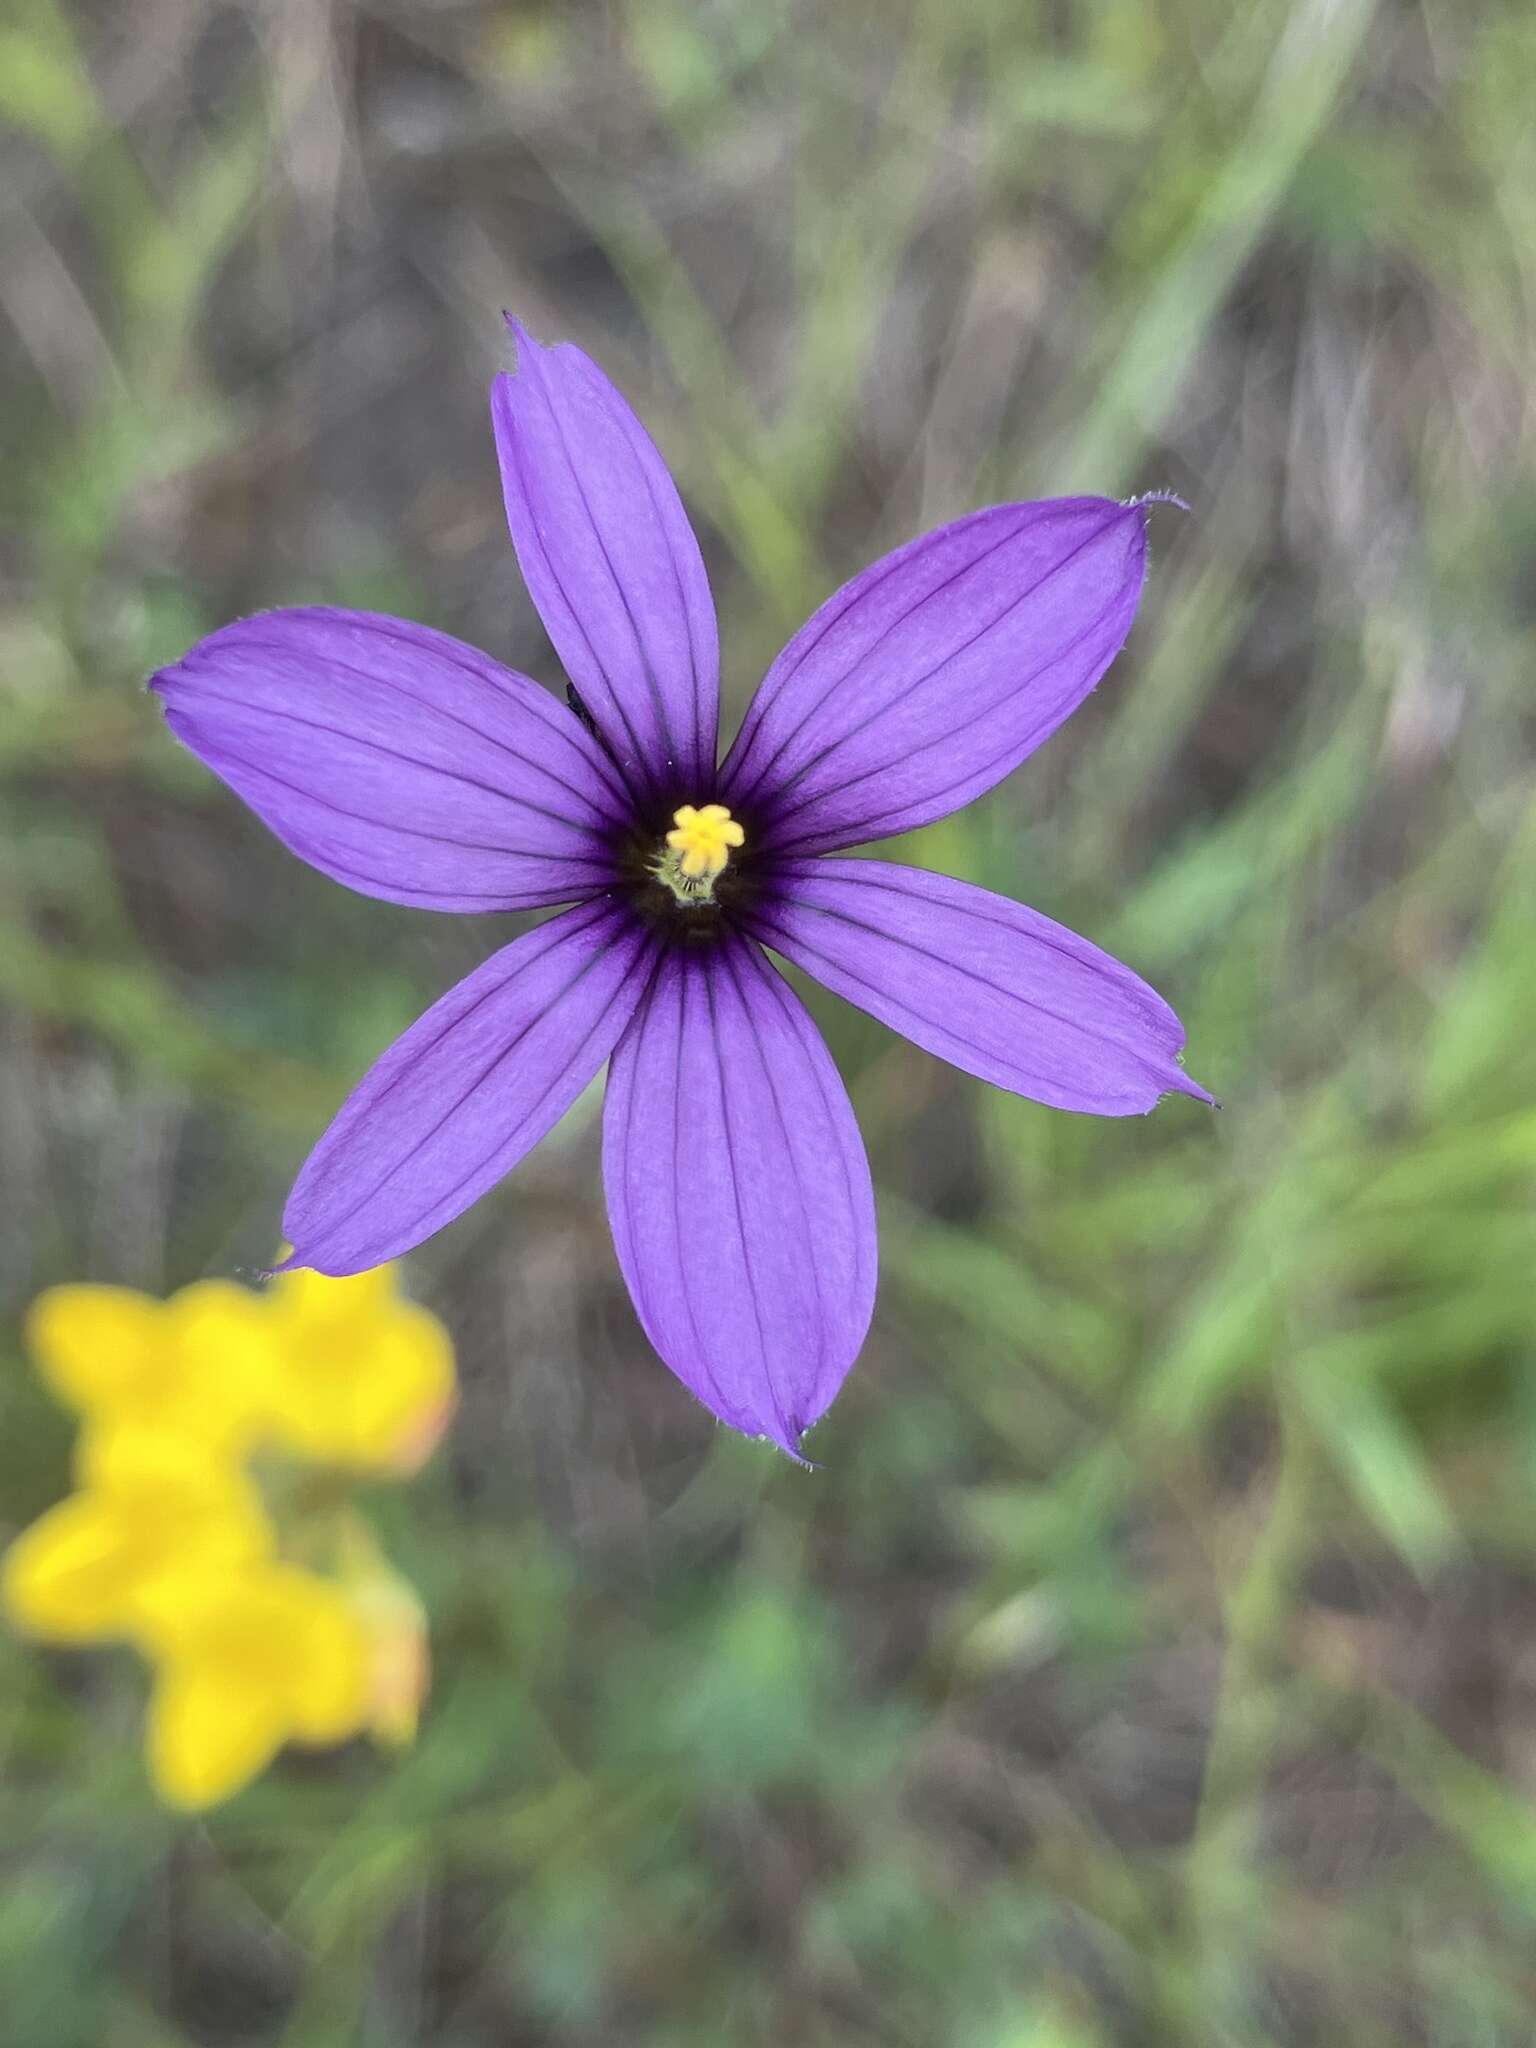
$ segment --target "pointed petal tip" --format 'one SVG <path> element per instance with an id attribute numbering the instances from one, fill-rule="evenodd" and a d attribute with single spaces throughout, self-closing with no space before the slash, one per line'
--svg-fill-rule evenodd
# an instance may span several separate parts
<path id="1" fill-rule="evenodd" d="M 1179 1067 L 1175 1072 L 1170 1088 L 1165 1092 L 1182 1094 L 1204 1103 L 1216 1111 L 1222 1107 L 1218 1099 Z"/>
<path id="2" fill-rule="evenodd" d="M 815 1417 L 811 1423 L 800 1425 L 786 1417 L 777 1417 L 763 1426 L 757 1440 L 768 1443 L 788 1457 L 797 1466 L 810 1472 L 823 1469 L 819 1463 L 808 1456 L 803 1448 L 804 1438 L 819 1416 Z"/>
<path id="3" fill-rule="evenodd" d="M 800 1430 L 792 1424 L 777 1418 L 734 1418 L 716 1415 L 717 1422 L 755 1443 L 766 1445 L 783 1454 L 796 1466 L 809 1472 L 819 1472 L 825 1469 L 821 1463 L 808 1457 L 803 1448 L 803 1439 L 811 1424 Z"/>
<path id="4" fill-rule="evenodd" d="M 159 698 L 163 709 L 169 713 L 173 694 L 187 679 L 186 672 L 192 657 L 203 642 L 198 642 L 177 660 L 162 664 L 146 678 L 143 689 Z"/>
<path id="5" fill-rule="evenodd" d="M 280 1261 L 268 1268 L 257 1268 L 258 1277 L 267 1280 L 300 1271 L 312 1271 L 328 1278 L 347 1278 L 373 1269 L 367 1264 L 351 1264 L 326 1258 L 324 1254 L 312 1256 L 297 1248 Z M 285 1217 L 283 1227 L 285 1236 L 294 1241 L 296 1235 L 291 1218 Z"/>
<path id="6" fill-rule="evenodd" d="M 823 1462 L 811 1458 L 804 1449 L 804 1438 L 822 1417 L 818 1416 L 798 1433 L 798 1440 L 793 1447 L 787 1444 L 782 1444 L 777 1447 L 784 1450 L 796 1466 L 808 1472 L 819 1473 L 827 1469 Z"/>
<path id="7" fill-rule="evenodd" d="M 537 339 L 513 312 L 503 309 L 502 316 L 505 325 L 518 352 L 517 370 L 521 370 L 523 351 L 536 352 L 541 346 Z"/>
<path id="8" fill-rule="evenodd" d="M 784 1453 L 796 1467 L 808 1472 L 821 1472 L 824 1468 L 822 1464 L 807 1457 L 801 1449 L 793 1448 L 788 1442 L 776 1443 L 775 1447 Z M 773 1438 L 765 1440 L 773 1442 Z"/>

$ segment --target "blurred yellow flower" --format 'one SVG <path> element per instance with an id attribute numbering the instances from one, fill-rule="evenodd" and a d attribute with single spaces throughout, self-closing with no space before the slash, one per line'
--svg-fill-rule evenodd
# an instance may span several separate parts
<path id="1" fill-rule="evenodd" d="M 193 1284 L 162 1302 L 126 1288 L 81 1284 L 49 1288 L 34 1301 L 27 1319 L 25 1340 L 47 1383 L 93 1424 L 131 1423 L 140 1428 L 162 1428 L 235 1453 L 249 1447 L 265 1420 L 271 1374 L 272 1339 L 262 1297 L 232 1283 L 212 1279 Z"/>
<path id="2" fill-rule="evenodd" d="M 445 1328 L 432 1314 L 398 1295 L 395 1266 L 387 1266 L 355 1276 L 335 1279 L 305 1269 L 278 1275 L 263 1298 L 275 1342 L 273 1376 L 269 1391 L 274 1438 L 293 1453 L 315 1461 L 403 1475 L 417 1470 L 439 1441 L 455 1405 L 453 1348 Z"/>
<path id="3" fill-rule="evenodd" d="M 441 1323 L 398 1294 L 394 1267 L 340 1280 L 305 1271 L 279 1275 L 264 1294 L 215 1280 L 192 1285 L 163 1303 L 125 1288 L 62 1286 L 40 1295 L 27 1318 L 27 1342 L 45 1379 L 84 1418 L 75 1456 L 76 1491 L 19 1534 L 0 1563 L 0 1599 L 17 1627 L 57 1643 L 126 1638 L 150 1659 L 156 1671 L 147 1738 L 152 1778 L 166 1803 L 191 1810 L 212 1806 L 241 1788 L 289 1741 L 328 1745 L 364 1732 L 394 1748 L 411 1742 L 430 1675 L 425 1612 L 411 1588 L 388 1563 L 364 1521 L 339 1509 L 336 1476 L 296 1486 L 264 1458 L 255 1469 L 273 1480 L 274 1522 L 244 1460 L 267 1451 L 350 1471 L 403 1475 L 415 1470 L 439 1440 L 455 1403 L 453 1347 Z"/>
<path id="4" fill-rule="evenodd" d="M 370 1718 L 373 1647 L 366 1624 L 345 1592 L 333 1583 L 291 1565 L 268 1562 L 228 1575 L 210 1573 L 167 1584 L 146 1605 L 146 1643 L 158 1666 L 147 1731 L 149 1763 L 156 1789 L 167 1804 L 199 1810 L 226 1799 L 256 1776 L 288 1741 L 328 1746 L 363 1731 Z"/>
<path id="5" fill-rule="evenodd" d="M 16 1626 L 48 1640 L 76 1642 L 133 1635 L 143 1617 L 145 1601 L 189 1570 L 226 1571 L 263 1557 L 272 1547 L 272 1530 L 257 1492 L 241 1474 L 208 1457 L 207 1447 L 186 1439 L 129 1426 L 87 1440 L 78 1466 L 82 1489 L 54 1506 L 20 1534 L 5 1554 L 0 1580 L 5 1606 Z"/>
<path id="6" fill-rule="evenodd" d="M 337 1279 L 306 1270 L 280 1274 L 264 1294 L 216 1279 L 193 1284 L 163 1303 L 128 1289 L 81 1284 L 50 1288 L 34 1302 L 27 1324 L 27 1341 L 46 1381 L 97 1430 L 123 1424 L 164 1430 L 237 1455 L 268 1439 L 305 1460 L 402 1475 L 415 1471 L 439 1442 L 455 1404 L 453 1348 L 438 1318 L 400 1296 L 394 1266 Z"/>

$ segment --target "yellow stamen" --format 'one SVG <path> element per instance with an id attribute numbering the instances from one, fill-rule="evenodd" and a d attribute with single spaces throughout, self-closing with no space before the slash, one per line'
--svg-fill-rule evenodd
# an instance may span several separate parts
<path id="1" fill-rule="evenodd" d="M 733 819 L 728 808 L 715 802 L 699 807 L 684 804 L 674 812 L 674 829 L 666 834 L 666 845 L 670 851 L 658 864 L 657 873 L 681 899 L 708 898 L 716 878 L 725 870 L 732 850 L 742 847 L 745 837 L 743 827 Z"/>

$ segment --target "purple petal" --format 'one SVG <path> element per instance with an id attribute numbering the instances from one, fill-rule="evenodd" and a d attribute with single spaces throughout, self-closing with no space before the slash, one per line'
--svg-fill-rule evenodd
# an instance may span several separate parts
<path id="1" fill-rule="evenodd" d="M 333 878 L 369 896 L 450 911 L 526 908 L 568 901 L 602 887 L 614 871 L 607 845 L 626 802 L 612 766 L 577 720 L 540 686 L 443 633 L 380 615 L 326 608 L 273 611 L 224 627 L 152 679 L 172 730 L 257 813 L 292 851 Z"/>
<path id="2" fill-rule="evenodd" d="M 516 373 L 493 380 L 492 414 L 511 535 L 527 586 L 561 661 L 637 794 L 683 799 L 704 791 L 714 772 L 718 714 L 718 645 L 715 612 L 698 544 L 664 461 L 626 401 L 592 360 L 570 343 L 545 349 L 509 318 L 518 353 Z"/>
<path id="3" fill-rule="evenodd" d="M 1098 681 L 1129 633 L 1143 580 L 1146 552 L 1144 509 L 1093 497 L 993 507 L 930 533 L 874 564 L 836 593 L 787 644 L 761 684 L 723 771 L 720 799 L 755 821 L 759 844 L 798 853 L 835 849 L 914 828 L 959 808 L 1010 772 L 1054 731 Z"/>
<path id="4" fill-rule="evenodd" d="M 870 860 L 829 859 L 785 862 L 777 875 L 782 896 L 762 899 L 752 918 L 758 936 L 792 962 L 917 1044 L 981 1079 L 1055 1107 L 1108 1116 L 1145 1112 L 1167 1091 L 1211 1099 L 1176 1063 L 1186 1034 L 1171 1008 L 1129 969 L 1080 937 L 1032 910 L 972 885 L 905 866 Z"/>
<path id="5" fill-rule="evenodd" d="M 702 953 L 675 951 L 665 959 L 651 995 L 612 1057 L 604 1122 L 604 1182 L 619 1260 L 645 1331 L 673 1372 L 723 1421 L 797 1454 L 801 1433 L 827 1409 L 862 1344 L 872 1311 L 876 1266 L 875 1215 L 867 1161 L 845 1089 L 824 1043 L 800 1001 L 753 944 L 732 938 Z"/>
<path id="6" fill-rule="evenodd" d="M 339 1276 L 372 1268 L 415 1246 L 467 1208 L 501 1178 L 545 1135 L 596 1074 L 635 1011 L 652 969 L 651 942 L 639 923 L 598 903 L 565 912 L 501 950 L 438 1001 L 381 1057 L 350 1096 L 300 1172 L 285 1211 L 284 1230 L 295 1250 L 288 1263 Z"/>

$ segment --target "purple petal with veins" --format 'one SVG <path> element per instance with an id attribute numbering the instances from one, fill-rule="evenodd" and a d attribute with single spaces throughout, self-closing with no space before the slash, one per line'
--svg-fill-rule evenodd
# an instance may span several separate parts
<path id="1" fill-rule="evenodd" d="M 612 1056 L 604 1120 L 604 1183 L 620 1264 L 647 1336 L 672 1370 L 721 1420 L 797 1454 L 802 1434 L 828 1407 L 863 1342 L 872 1311 L 877 1252 L 873 1197 L 864 1149 L 842 1081 L 818 1031 L 795 993 L 752 944 L 729 938 L 705 956 L 679 949 L 666 957 L 652 993 Z"/>
<path id="2" fill-rule="evenodd" d="M 1145 511 L 1105 499 L 1076 498 L 994 507 L 922 536 L 867 569 L 836 593 L 790 641 L 764 677 L 722 771 L 722 801 L 757 821 L 759 844 L 776 852 L 801 854 L 833 850 L 912 829 L 962 807 L 1006 775 L 1047 739 L 1099 680 L 1130 631 L 1146 567 Z"/>
<path id="3" fill-rule="evenodd" d="M 940 875 L 871 858 L 788 861 L 776 869 L 776 892 L 752 915 L 754 934 L 789 960 L 912 1041 L 983 1080 L 1058 1108 L 1111 1116 L 1145 1112 L 1170 1091 L 1211 1099 L 1176 1063 L 1185 1032 L 1171 1008 L 1130 969 L 1063 926 L 1009 899 Z"/>
<path id="4" fill-rule="evenodd" d="M 697 541 L 667 469 L 648 434 L 616 388 L 585 354 L 568 343 L 545 349 L 513 321 L 508 322 L 519 352 L 516 373 L 498 375 L 492 389 L 492 414 L 510 532 L 525 580 L 554 646 L 636 795 L 671 795 L 680 802 L 714 774 L 718 713 L 718 640 L 714 606 Z"/>
<path id="5" fill-rule="evenodd" d="M 451 1221 L 501 1179 L 548 1132 L 596 1075 L 635 1011 L 654 971 L 654 946 L 645 930 L 600 903 L 565 911 L 502 949 L 435 1003 L 368 1071 L 311 1153 L 288 1199 L 283 1228 L 294 1250 L 288 1263 L 332 1274 L 354 1274 L 393 1259 Z"/>
<path id="6" fill-rule="evenodd" d="M 603 886 L 614 872 L 610 844 L 625 798 L 611 761 L 562 705 L 539 685 L 442 633 L 385 616 L 327 608 L 267 612 L 224 627 L 151 679 L 173 732 L 261 816 L 286 846 L 316 868 L 366 895 L 447 911 L 529 908 L 569 901 Z"/>

